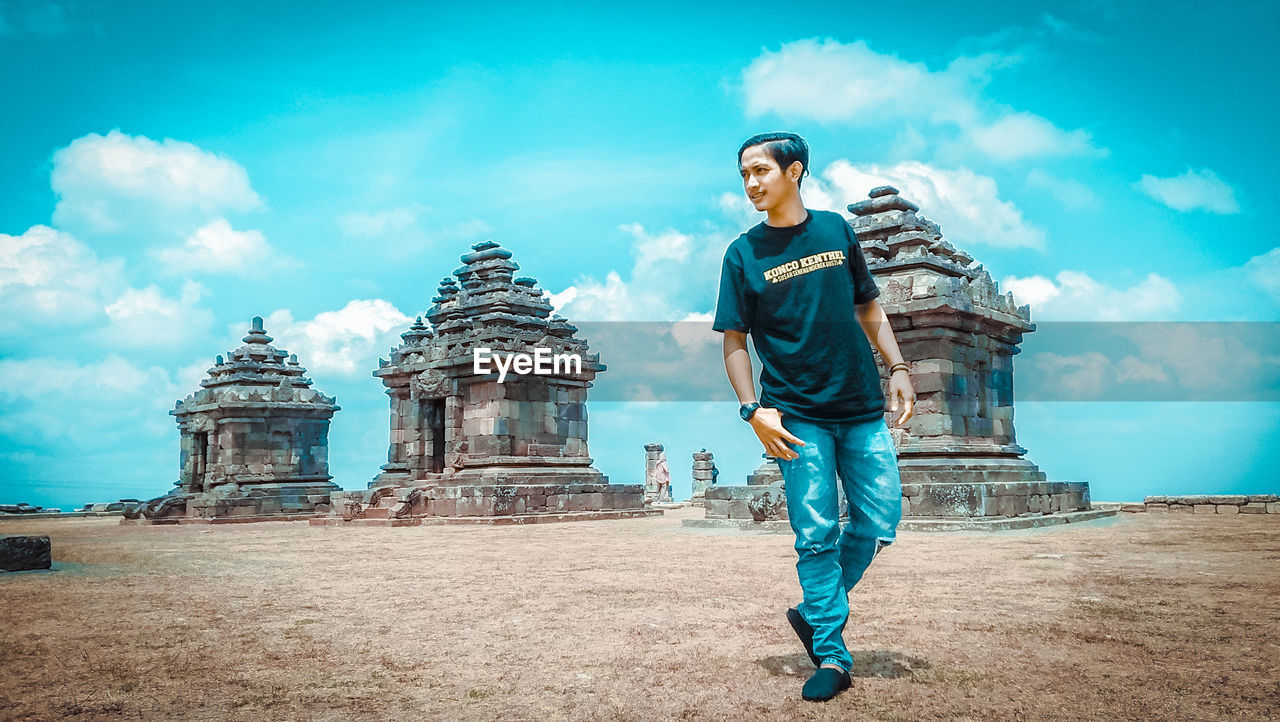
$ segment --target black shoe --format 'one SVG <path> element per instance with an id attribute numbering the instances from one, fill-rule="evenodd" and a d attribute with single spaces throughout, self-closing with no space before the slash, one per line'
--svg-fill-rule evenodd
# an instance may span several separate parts
<path id="1" fill-rule="evenodd" d="M 815 667 L 820 667 L 822 661 L 815 654 L 813 650 L 813 642 L 814 630 L 798 611 L 796 608 L 789 608 L 785 614 L 791 626 L 804 646 L 805 650 Z"/>
<path id="2" fill-rule="evenodd" d="M 803 686 L 802 698 L 807 701 L 826 701 L 832 699 L 842 691 L 851 687 L 851 679 L 849 673 L 844 671 L 827 667 L 820 667 Z"/>

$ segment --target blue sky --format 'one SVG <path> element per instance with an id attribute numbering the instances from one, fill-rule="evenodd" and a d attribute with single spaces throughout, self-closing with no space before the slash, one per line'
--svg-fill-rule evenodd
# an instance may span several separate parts
<path id="1" fill-rule="evenodd" d="M 1032 311 L 1035 322 L 1280 321 L 1280 249 L 1274 228 L 1279 12 L 1274 4 L 1010 3 L 1002 5 L 801 3 L 779 16 L 768 5 L 654 4 L 618 9 L 589 4 L 475 5 L 291 3 L 0 3 L 0 360 L 0 501 L 63 506 L 164 493 L 177 477 L 177 430 L 166 410 L 195 387 L 215 355 L 235 346 L 255 313 L 343 407 L 332 424 L 330 457 L 337 483 L 361 489 L 386 456 L 386 398 L 370 372 L 471 244 L 491 237 L 508 248 L 572 321 L 706 321 L 725 245 L 759 217 L 742 200 L 733 155 L 742 138 L 764 129 L 791 128 L 809 138 L 814 156 L 804 195 L 809 206 L 839 210 L 882 182 L 892 183 Z M 1169 344 L 1138 342 L 1125 358 L 1025 344 L 1018 368 L 1050 369 L 1070 400 L 1018 403 L 1017 436 L 1051 479 L 1089 480 L 1097 499 L 1133 499 L 1147 493 L 1276 491 L 1278 405 L 1246 400 L 1260 383 L 1274 400 L 1275 327 L 1258 323 L 1258 344 L 1205 323 L 1183 327 Z M 725 482 L 740 483 L 760 453 L 724 382 L 724 401 L 591 403 L 591 447 L 598 466 L 616 482 L 639 482 L 645 442 L 667 442 L 677 495 L 688 488 L 690 451 L 714 450 Z M 1167 401 L 1110 402 L 1115 389 L 1144 378 L 1168 383 Z M 1180 402 L 1177 389 L 1210 378 L 1228 388 L 1219 401 Z"/>

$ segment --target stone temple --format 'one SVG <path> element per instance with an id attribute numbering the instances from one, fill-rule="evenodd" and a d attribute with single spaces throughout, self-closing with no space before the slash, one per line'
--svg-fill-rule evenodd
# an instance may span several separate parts
<path id="1" fill-rule="evenodd" d="M 181 433 L 180 477 L 171 493 L 124 511 L 129 520 L 143 517 L 152 523 L 249 521 L 307 518 L 328 510 L 331 493 L 340 489 L 329 476 L 327 439 L 330 419 L 339 408 L 334 399 L 314 390 L 296 356 L 270 345 L 273 339 L 264 330 L 262 317 L 254 317 L 243 346 L 218 358 L 198 391 L 177 402 L 172 412 Z"/>
<path id="2" fill-rule="evenodd" d="M 645 509 L 643 484 L 613 484 L 592 465 L 587 443 L 587 393 L 596 375 L 607 368 L 570 323 L 555 314 L 533 278 L 513 276 L 519 268 L 509 251 L 488 240 L 461 257 L 463 265 L 441 281 L 425 322 L 419 317 L 373 374 L 383 382 L 391 405 L 388 461 L 366 490 L 334 494 L 333 517 L 312 523 L 361 523 L 391 525 L 431 523 L 507 523 L 644 516 L 654 512 Z M 504 378 L 493 359 L 496 355 L 512 365 Z M 518 354 L 526 355 L 533 367 L 519 367 Z"/>
<path id="3" fill-rule="evenodd" d="M 851 223 L 882 294 L 877 299 L 887 313 L 904 359 L 908 362 L 917 398 L 913 416 L 903 430 L 891 425 L 898 412 L 885 411 L 896 443 L 903 486 L 904 517 L 969 521 L 1038 516 L 1057 516 L 1090 509 L 1089 484 L 1081 481 L 1049 481 L 1044 472 L 1026 457 L 1027 450 L 1016 443 L 1013 421 L 1013 360 L 1026 333 L 1034 332 L 1029 305 L 1016 306 L 1011 293 L 1000 294 L 996 283 L 973 257 L 944 240 L 939 226 L 918 214 L 919 207 L 888 186 L 871 189 L 868 199 L 850 205 Z M 777 483 L 775 461 L 763 464 L 746 486 L 724 486 L 706 491 L 707 518 L 760 519 L 758 498 Z M 787 517 L 784 506 L 767 514 L 772 519 Z M 882 376 L 881 382 L 887 397 L 888 379 Z M 886 370 L 873 346 L 882 375 Z"/>

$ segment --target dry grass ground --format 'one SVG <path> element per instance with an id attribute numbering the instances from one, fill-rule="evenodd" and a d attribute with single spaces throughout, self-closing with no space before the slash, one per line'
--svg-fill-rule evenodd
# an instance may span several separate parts
<path id="1" fill-rule="evenodd" d="M 827 705 L 802 702 L 798 692 L 811 667 L 782 616 L 798 595 L 790 536 L 684 529 L 679 519 L 702 512 L 689 508 L 651 519 L 505 527 L 323 528 L 288 522 L 218 526 L 128 527 L 109 520 L 0 521 L 0 533 L 47 533 L 52 537 L 56 572 L 0 575 L 0 718 L 373 719 L 1155 719 L 1280 718 L 1280 518 L 1143 514 L 1034 532 L 905 534 L 877 560 L 852 598 L 854 616 L 845 634 L 856 661 L 854 687 Z"/>

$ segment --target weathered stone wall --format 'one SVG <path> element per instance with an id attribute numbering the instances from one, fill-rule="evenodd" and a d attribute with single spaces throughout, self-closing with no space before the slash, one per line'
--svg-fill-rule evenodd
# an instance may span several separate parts
<path id="1" fill-rule="evenodd" d="M 1262 494 L 1260 495 L 1197 495 L 1167 496 L 1159 495 L 1147 496 L 1142 504 L 1133 503 L 1120 506 L 1122 511 L 1136 513 L 1150 512 L 1155 513 L 1185 513 L 1234 515 L 1239 514 L 1280 514 L 1280 494 Z"/>

